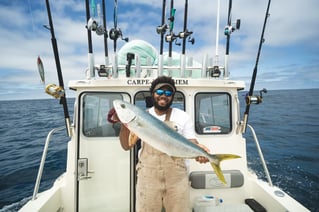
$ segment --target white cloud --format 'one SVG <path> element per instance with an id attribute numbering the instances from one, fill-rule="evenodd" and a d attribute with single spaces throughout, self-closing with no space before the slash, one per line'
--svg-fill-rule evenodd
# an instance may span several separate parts
<path id="1" fill-rule="evenodd" d="M 319 20 L 317 13 L 319 2 L 315 0 L 298 1 L 294 0 L 288 2 L 284 0 L 278 0 L 271 3 L 270 14 L 266 28 L 265 35 L 266 41 L 263 45 L 260 59 L 258 79 L 259 83 L 267 82 L 270 87 L 274 84 L 274 88 L 294 88 L 297 84 L 300 88 L 311 87 L 318 87 L 317 60 L 319 43 L 317 39 Z M 0 41 L 1 51 L 0 55 L 1 87 L 0 99 L 11 98 L 16 91 L 14 98 L 29 96 L 31 98 L 40 96 L 34 90 L 42 90 L 36 64 L 36 59 L 39 54 L 45 66 L 47 82 L 57 83 L 56 69 L 51 42 L 51 33 L 42 26 L 48 23 L 45 2 L 12 0 L 0 3 Z M 84 78 L 87 65 L 87 34 L 85 26 L 85 6 L 84 1 L 74 0 L 56 0 L 50 2 L 54 27 L 60 55 L 62 69 L 67 86 L 67 80 Z M 233 2 L 232 18 L 234 23 L 237 18 L 241 19 L 241 29 L 233 33 L 231 38 L 230 57 L 231 76 L 237 79 L 245 79 L 248 84 L 255 63 L 258 46 L 267 4 L 267 0 L 242 0 Z M 157 0 L 139 0 L 135 1 L 121 0 L 118 4 L 118 25 L 122 30 L 124 36 L 133 39 L 145 39 L 159 49 L 159 37 L 156 33 L 156 26 L 160 25 L 161 19 L 162 2 Z M 195 45 L 188 45 L 187 53 L 193 56 L 195 60 L 202 61 L 203 55 L 208 54 L 211 58 L 215 56 L 216 23 L 217 1 L 205 0 L 189 0 L 188 30 L 194 31 Z M 221 8 L 219 53 L 220 63 L 223 64 L 225 49 L 225 38 L 223 31 L 227 19 L 228 1 L 221 1 Z M 93 49 L 96 63 L 104 63 L 103 38 L 93 34 Z M 175 32 L 181 31 L 183 25 L 184 1 L 175 1 L 176 13 Z M 108 30 L 113 27 L 113 1 L 107 1 Z M 109 40 L 109 57 L 113 56 L 113 42 Z M 125 42 L 118 40 L 118 50 Z M 180 51 L 181 47 L 174 46 L 174 51 Z M 167 0 L 167 11 L 171 2 Z M 19 90 L 15 85 L 20 85 Z M 20 93 L 25 90 L 25 95 Z M 294 85 L 290 84 L 293 79 Z M 303 68 L 309 70 L 304 72 Z"/>

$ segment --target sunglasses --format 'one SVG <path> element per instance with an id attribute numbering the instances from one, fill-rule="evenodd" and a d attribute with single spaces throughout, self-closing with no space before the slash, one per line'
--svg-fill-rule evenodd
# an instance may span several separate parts
<path id="1" fill-rule="evenodd" d="M 164 94 L 166 94 L 164 95 L 168 97 L 172 96 L 173 92 L 169 90 L 165 90 L 159 89 L 155 91 L 156 94 L 160 96 Z"/>

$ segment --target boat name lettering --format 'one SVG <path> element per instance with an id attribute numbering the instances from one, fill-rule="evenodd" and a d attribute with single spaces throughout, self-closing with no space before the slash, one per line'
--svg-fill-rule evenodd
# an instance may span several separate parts
<path id="1" fill-rule="evenodd" d="M 127 80 L 127 84 L 130 85 L 150 85 L 152 81 L 153 80 L 147 79 L 129 79 L 131 80 Z M 188 85 L 189 83 L 187 79 L 177 79 L 176 81 L 175 79 L 175 84 L 178 85 Z"/>
<path id="2" fill-rule="evenodd" d="M 147 79 L 143 79 L 139 80 L 141 79 L 137 79 L 135 80 L 127 80 L 127 84 L 130 85 L 147 85 L 151 84 L 151 80 Z"/>
<path id="3" fill-rule="evenodd" d="M 178 85 L 188 85 L 189 84 L 187 79 L 177 79 L 179 80 L 175 80 L 175 84 Z"/>

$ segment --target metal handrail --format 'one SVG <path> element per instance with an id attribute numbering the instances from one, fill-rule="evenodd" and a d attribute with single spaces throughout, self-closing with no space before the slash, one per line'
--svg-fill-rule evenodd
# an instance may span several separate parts
<path id="1" fill-rule="evenodd" d="M 65 126 L 61 126 L 63 127 L 56 128 L 50 131 L 47 136 L 43 152 L 40 165 L 39 168 L 37 177 L 33 194 L 32 199 L 33 200 L 35 200 L 38 192 L 42 176 L 47 153 L 49 144 L 52 134 L 58 131 L 65 129 Z"/>
<path id="2" fill-rule="evenodd" d="M 262 164 L 268 181 L 269 186 L 273 186 L 271 178 L 265 161 L 263 155 L 263 154 L 260 147 L 259 142 L 257 138 L 256 134 L 253 128 L 253 127 L 248 124 L 247 126 L 249 127 L 253 135 L 257 148 Z"/>

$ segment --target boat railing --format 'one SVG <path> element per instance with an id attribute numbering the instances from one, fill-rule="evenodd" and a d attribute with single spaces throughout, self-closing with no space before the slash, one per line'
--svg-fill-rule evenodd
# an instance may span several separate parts
<path id="1" fill-rule="evenodd" d="M 254 130 L 252 126 L 248 124 L 247 126 L 249 127 L 253 135 L 254 140 L 256 144 L 257 149 L 261 160 L 262 165 L 268 181 L 269 186 L 271 186 L 272 188 L 273 185 L 268 169 L 265 161 L 264 158 L 262 151 L 260 147 L 258 139 Z"/>
<path id="2" fill-rule="evenodd" d="M 204 58 L 202 64 L 198 63 L 194 64 L 192 62 L 185 64 L 159 65 L 153 65 L 149 64 L 145 65 L 135 64 L 127 65 L 119 64 L 115 67 L 112 65 L 95 65 L 94 69 L 100 77 L 105 77 L 109 78 L 111 77 L 115 78 L 119 77 L 119 72 L 127 76 L 125 77 L 146 77 L 166 75 L 174 77 L 184 77 L 207 78 L 212 78 L 217 79 L 221 76 L 225 76 L 225 68 L 221 66 L 213 65 L 210 59 Z M 87 76 L 90 80 L 93 76 L 90 76 L 90 71 L 91 70 L 87 69 Z M 144 70 L 144 76 L 141 76 L 143 72 Z"/>
<path id="3" fill-rule="evenodd" d="M 32 200 L 35 200 L 38 193 L 39 187 L 40 185 L 43 172 L 43 170 L 45 163 L 47 153 L 49 144 L 51 139 L 51 137 L 54 133 L 62 130 L 65 129 L 65 126 L 61 126 L 63 127 L 60 127 L 53 129 L 48 133 L 45 144 L 41 160 L 40 165 L 38 172 L 36 181 L 32 198 Z"/>

